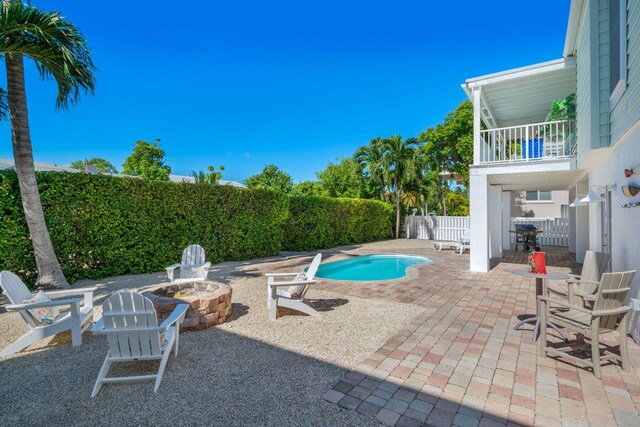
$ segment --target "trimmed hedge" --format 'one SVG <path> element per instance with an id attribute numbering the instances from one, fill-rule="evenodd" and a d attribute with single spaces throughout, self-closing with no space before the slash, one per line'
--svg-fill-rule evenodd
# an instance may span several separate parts
<path id="1" fill-rule="evenodd" d="M 393 205 L 379 201 L 360 199 L 315 197 L 307 196 L 294 196 L 290 198 L 289 211 L 289 218 L 285 226 L 283 245 L 283 250 L 296 251 L 312 250 L 366 242 L 391 238 L 394 213 Z"/>
<path id="2" fill-rule="evenodd" d="M 45 216 L 54 248 L 67 279 L 72 282 L 82 278 L 100 278 L 114 275 L 156 272 L 179 260 L 183 250 L 188 244 L 197 243 L 205 248 L 207 259 L 214 263 L 229 260 L 241 260 L 274 255 L 280 250 L 284 223 L 287 217 L 288 197 L 267 191 L 249 191 L 232 187 L 146 181 L 141 179 L 91 175 L 80 173 L 42 172 L 37 175 Z M 36 270 L 32 247 L 22 208 L 16 173 L 0 173 L 0 268 L 14 271 L 31 283 L 35 280 Z"/>
<path id="3" fill-rule="evenodd" d="M 37 178 L 46 219 L 53 245 L 64 273 L 71 283 L 83 278 L 100 278 L 117 275 L 158 272 L 180 259 L 183 248 L 196 242 L 204 247 L 208 260 L 214 263 L 231 260 L 242 260 L 276 255 L 279 250 L 311 250 L 391 238 L 393 206 L 372 200 L 307 197 L 290 197 L 265 190 L 249 190 L 232 187 L 149 181 L 139 179 L 61 172 L 37 172 Z M 24 215 L 15 172 L 1 172 L 0 177 L 0 270 L 12 270 L 29 283 L 33 283 L 37 275 L 33 251 Z"/>

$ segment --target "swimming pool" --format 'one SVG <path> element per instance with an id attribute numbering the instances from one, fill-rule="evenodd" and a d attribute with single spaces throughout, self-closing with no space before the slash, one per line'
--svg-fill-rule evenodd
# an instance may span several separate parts
<path id="1" fill-rule="evenodd" d="M 364 281 L 387 280 L 401 278 L 406 275 L 406 269 L 411 266 L 419 264 L 431 263 L 433 260 L 429 258 L 419 256 L 397 255 L 365 255 L 353 258 L 320 265 L 318 272 L 316 274 L 317 277 L 337 280 L 358 281 Z"/>

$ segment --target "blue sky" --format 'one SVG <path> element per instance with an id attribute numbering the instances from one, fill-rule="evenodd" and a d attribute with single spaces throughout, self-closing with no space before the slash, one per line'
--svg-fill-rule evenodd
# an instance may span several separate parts
<path id="1" fill-rule="evenodd" d="M 327 1 L 317 2 L 284 1 L 178 2 L 140 0 L 127 3 L 61 0 L 34 0 L 32 4 L 44 10 L 59 10 L 83 31 L 92 49 L 98 70 L 96 96 L 83 98 L 80 104 L 69 111 L 55 112 L 55 85 L 40 81 L 30 65 L 27 70 L 27 93 L 35 160 L 66 164 L 78 159 L 103 156 L 119 169 L 138 138 L 150 141 L 159 138 L 173 173 L 186 175 L 190 170 L 204 170 L 207 165 L 225 165 L 224 179 L 242 180 L 260 171 L 265 163 L 273 163 L 292 175 L 296 182 L 311 179 L 331 161 L 350 154 L 373 137 L 399 134 L 408 138 L 441 121 L 465 97 L 460 85 L 467 78 L 562 57 L 570 1 L 544 0 L 533 2 L 495 1 Z M 10 128 L 7 122 L 0 124 L 0 157 L 11 157 Z"/>

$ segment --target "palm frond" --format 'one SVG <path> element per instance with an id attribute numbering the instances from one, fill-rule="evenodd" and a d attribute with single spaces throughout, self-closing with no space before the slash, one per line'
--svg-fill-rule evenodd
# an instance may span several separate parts
<path id="1" fill-rule="evenodd" d="M 4 89 L 0 88 L 0 121 L 4 121 L 8 119 L 9 115 L 9 108 L 7 96 L 7 92 Z"/>
<path id="2" fill-rule="evenodd" d="M 58 88 L 58 94 L 55 106 L 60 109 L 67 109 L 70 104 L 76 104 L 79 100 L 81 93 L 93 94 L 95 89 L 95 78 L 93 73 L 96 69 L 91 58 L 91 53 L 85 40 L 79 29 L 56 12 L 48 12 L 17 2 L 1 8 L 0 17 L 0 54 L 15 53 L 22 54 L 34 60 L 42 78 L 46 79 L 51 78 L 56 81 Z"/>

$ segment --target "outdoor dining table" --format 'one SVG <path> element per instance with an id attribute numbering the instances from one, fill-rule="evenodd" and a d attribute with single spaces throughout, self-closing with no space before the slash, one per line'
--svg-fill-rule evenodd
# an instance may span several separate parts
<path id="1" fill-rule="evenodd" d="M 545 274 L 532 273 L 527 269 L 515 269 L 510 272 L 514 274 L 521 276 L 535 278 L 536 288 L 536 315 L 528 317 L 517 324 L 513 329 L 516 330 L 526 323 L 535 323 L 533 339 L 534 343 L 537 340 L 540 328 L 540 312 L 537 297 L 543 295 L 544 280 L 564 280 L 569 279 L 568 275 L 564 273 L 550 271 Z M 561 332 L 557 326 L 549 322 L 548 325 L 558 332 L 565 341 L 568 338 Z"/>

